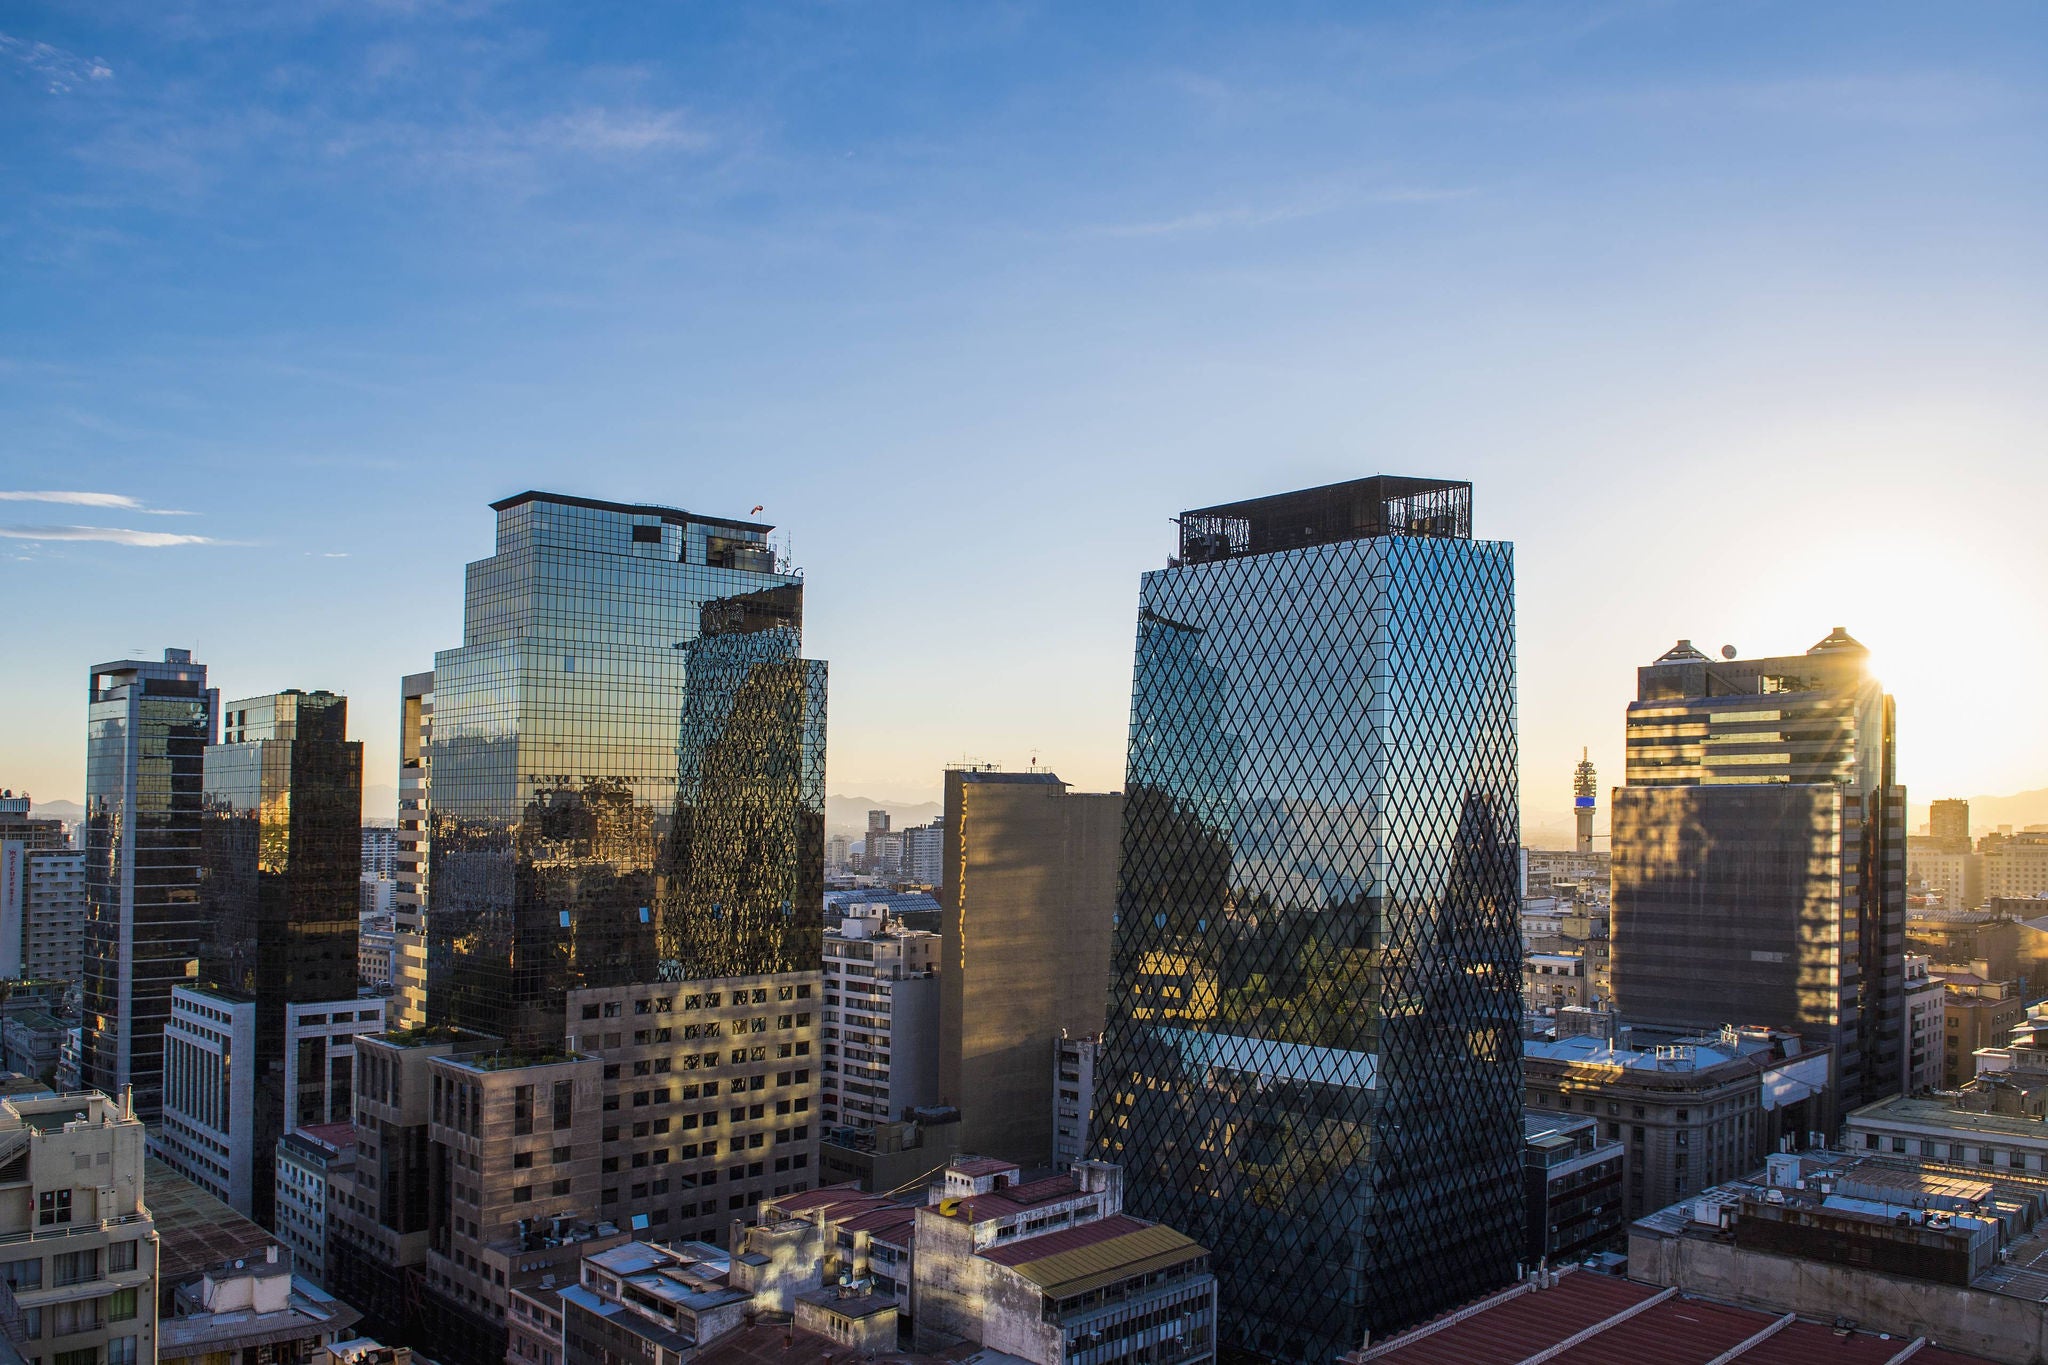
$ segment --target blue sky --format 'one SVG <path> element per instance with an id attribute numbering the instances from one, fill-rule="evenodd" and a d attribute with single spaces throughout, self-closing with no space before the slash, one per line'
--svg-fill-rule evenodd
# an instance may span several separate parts
<path id="1" fill-rule="evenodd" d="M 2048 786 L 2048 725 L 1986 676 L 2041 677 L 2048 381 L 2048 12 L 2037 5 L 1659 3 L 1345 6 L 200 3 L 10 4 L 0 20 L 0 492 L 95 491 L 134 506 L 1 501 L 0 783 L 73 798 L 82 786 L 83 673 L 94 660 L 189 645 L 230 694 L 319 685 L 349 692 L 374 782 L 392 778 L 398 678 L 460 638 L 461 563 L 490 551 L 490 500 L 530 486 L 733 514 L 763 503 L 810 576 L 810 650 L 832 662 L 832 790 L 921 798 L 946 760 L 1043 761 L 1088 787 L 1120 784 L 1137 573 L 1162 562 L 1179 508 L 1382 471 L 1474 479 L 1480 533 L 1519 544 L 1524 770 L 1532 825 L 1560 813 L 1581 744 L 1616 782 L 1631 671 L 1681 636 L 1754 653 L 1800 650 L 1839 623 L 1872 644 L 1901 704 L 1902 771 L 1916 798 Z M 214 543 L 49 539 L 73 526 Z"/>

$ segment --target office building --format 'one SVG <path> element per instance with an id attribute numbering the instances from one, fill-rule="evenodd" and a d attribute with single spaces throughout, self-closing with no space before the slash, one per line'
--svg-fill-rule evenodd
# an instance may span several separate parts
<path id="1" fill-rule="evenodd" d="M 1787 1144 L 1803 1146 L 1833 1131 L 1834 1118 L 1828 1107 L 1832 1058 L 1825 1048 L 1809 1045 L 1794 1032 L 1730 1027 L 1696 1037 L 1638 1044 L 1588 1033 L 1523 1044 L 1527 1107 L 1557 1114 L 1581 1114 L 1599 1119 L 1602 1139 L 1626 1143 L 1625 1212 L 1631 1218 L 1756 1167 L 1767 1153 Z"/>
<path id="2" fill-rule="evenodd" d="M 821 1119 L 824 1124 L 866 1127 L 902 1119 L 908 1110 L 937 1104 L 939 1089 L 939 981 L 937 973 L 940 934 L 907 929 L 888 919 L 880 907 L 850 905 L 838 928 L 824 933 L 824 952 Z"/>
<path id="3" fill-rule="evenodd" d="M 379 922 L 366 922 L 358 934 L 358 982 L 361 989 L 381 993 L 394 991 L 397 948 L 396 933 L 390 920 Z M 394 1006 L 400 1002 L 394 998 Z"/>
<path id="4" fill-rule="evenodd" d="M 1911 953 L 1904 958 L 1904 1041 L 1901 1092 L 1907 1096 L 1942 1086 L 1945 1051 L 1946 988 L 1942 980 L 1933 975 L 1928 957 Z"/>
<path id="5" fill-rule="evenodd" d="M 86 901 L 84 853 L 71 848 L 61 821 L 32 818 L 30 796 L 0 791 L 0 978 L 80 982 Z"/>
<path id="6" fill-rule="evenodd" d="M 163 1113 L 152 1143 L 154 1153 L 170 1168 L 240 1214 L 253 1216 L 258 1168 L 254 1149 L 258 1138 L 256 1077 L 262 1055 L 258 1041 L 258 1004 L 254 997 L 218 988 L 180 986 L 173 989 L 171 1015 L 163 1036 Z M 280 1091 L 273 1096 L 281 1117 L 284 1101 Z"/>
<path id="7" fill-rule="evenodd" d="M 297 1128 L 281 1137 L 276 1154 L 275 1234 L 290 1252 L 295 1269 L 313 1283 L 325 1289 L 329 1282 L 327 1251 L 330 1189 L 336 1178 L 353 1170 L 355 1141 L 352 1123 L 345 1120 Z"/>
<path id="8" fill-rule="evenodd" d="M 398 832 L 394 823 L 371 823 L 366 819 L 360 826 L 361 856 L 362 860 L 361 875 L 366 879 L 392 878 L 396 875 L 398 840 Z"/>
<path id="9" fill-rule="evenodd" d="M 942 878 L 942 850 L 944 843 L 944 825 L 941 819 L 922 825 L 909 827 L 902 831 L 902 881 L 930 887 L 940 886 Z"/>
<path id="10" fill-rule="evenodd" d="M 82 1082 L 108 1095 L 132 1085 L 134 1109 L 148 1123 L 159 1118 L 162 1101 L 162 1042 L 175 986 L 188 983 L 203 932 L 200 893 L 205 748 L 214 740 L 218 694 L 207 686 L 206 669 L 184 649 L 166 649 L 162 663 L 126 660 L 96 665 L 89 675 L 86 793 L 83 822 L 87 905 L 83 962 Z"/>
<path id="11" fill-rule="evenodd" d="M 2003 830 L 1985 836 L 1979 841 L 1978 850 L 1984 896 L 1987 900 L 2040 898 L 2048 895 L 2048 830 L 2026 830 L 2015 833 Z"/>
<path id="12" fill-rule="evenodd" d="M 68 846 L 61 822 L 28 818 L 29 797 L 0 794 L 0 977 L 79 983 L 82 977 L 84 936 L 88 902 L 85 881 L 85 853 Z"/>
<path id="13" fill-rule="evenodd" d="M 818 972 L 818 908 L 822 886 L 823 666 L 796 659 L 802 580 L 777 569 L 766 526 L 650 506 L 528 492 L 497 502 L 496 554 L 468 566 L 462 645 L 437 654 L 432 679 L 428 853 L 428 1019 L 489 1032 L 515 1045 L 560 1041 L 568 990 L 767 969 Z M 760 845 L 701 858 L 702 846 L 787 797 Z M 773 742 L 750 733 L 755 726 L 782 727 Z M 731 798 L 729 817 L 705 804 Z"/>
<path id="14" fill-rule="evenodd" d="M 1937 799 L 1930 804 L 1930 837 L 1964 848 L 1970 845 L 1970 812 L 1968 800 L 1959 799 Z"/>
<path id="15" fill-rule="evenodd" d="M 1086 1159 L 1093 1148 L 1093 1108 L 1097 1062 L 1101 1046 L 1101 1035 L 1059 1038 L 1055 1044 L 1053 1080 L 1053 1137 L 1052 1166 L 1063 1171 L 1077 1161 Z"/>
<path id="16" fill-rule="evenodd" d="M 649 507 L 529 493 L 499 503 L 498 555 L 471 566 L 463 646 L 436 655 L 427 759 L 428 1026 L 360 1041 L 355 1203 L 394 1152 L 427 1151 L 468 1174 L 417 1219 L 404 1207 L 342 1208 L 335 1275 L 363 1283 L 377 1315 L 418 1312 L 433 1335 L 465 1342 L 454 1364 L 503 1356 L 510 1293 L 564 1268 L 590 1239 L 636 1232 L 715 1239 L 729 1216 L 815 1179 L 820 1014 L 825 665 L 801 658 L 801 580 L 776 571 L 764 527 Z M 522 1089 L 536 1106 L 546 1096 L 558 1139 L 495 1155 L 458 1111 L 424 1109 L 435 1093 L 517 1113 Z"/>
<path id="17" fill-rule="evenodd" d="M 1559 1263 L 1597 1249 L 1618 1235 L 1624 1224 L 1624 1176 L 1626 1147 L 1618 1138 L 1602 1138 L 1599 1118 L 1530 1109 L 1524 1111 L 1525 1260 L 1528 1264 Z"/>
<path id="18" fill-rule="evenodd" d="M 1054 773 L 956 769 L 945 772 L 943 807 L 942 941 L 939 968 L 942 1037 L 939 1067 L 940 1099 L 962 1110 L 961 1149 L 1036 1167 L 1049 1159 L 1053 1137 L 1046 1097 L 1047 1059 L 1061 1036 L 1097 1034 L 1103 1029 L 1122 796 L 1073 792 Z"/>
<path id="19" fill-rule="evenodd" d="M 2013 1030 L 2023 1022 L 2027 1009 L 2017 981 L 1990 979 L 1972 968 L 1980 964 L 1931 964 L 1928 976 L 1943 988 L 1943 1018 L 1941 1042 L 1941 1087 L 1953 1090 L 1969 1083 L 1976 1077 L 1976 1055 L 1980 1049 L 2006 1046 Z"/>
<path id="20" fill-rule="evenodd" d="M 131 1109 L 101 1094 L 0 1098 L 0 1237 L 8 1244 L 0 1268 L 0 1333 L 19 1355 L 0 1346 L 5 1354 L 48 1362 L 93 1361 L 113 1365 L 148 1365 L 157 1360 L 158 1260 L 157 1227 L 145 1195 L 144 1128 Z"/>
<path id="21" fill-rule="evenodd" d="M 1511 1280 L 1523 1241 L 1513 547 L 1473 539 L 1469 483 L 1382 477 L 1183 513 L 1179 556 L 1142 580 L 1110 1007 L 1096 1084 L 1096 1154 L 1125 1166 L 1132 1212 L 1173 1225 L 1212 1250 L 1222 1271 L 1221 1349 L 1314 1362 Z"/>
<path id="22" fill-rule="evenodd" d="M 205 751 L 200 895 L 205 927 L 199 946 L 198 975 L 218 1008 L 230 999 L 254 1003 L 253 1047 L 232 1050 L 236 1067 L 250 1066 L 253 1089 L 232 1088 L 226 1115 L 238 1132 L 228 1148 L 250 1167 L 233 1171 L 226 1194 L 203 1176 L 204 1165 L 184 1166 L 179 1148 L 166 1142 L 164 1159 L 259 1224 L 270 1225 L 275 1146 L 286 1130 L 307 1121 L 287 1085 L 306 1044 L 287 1032 L 292 1007 L 316 1004 L 321 1014 L 340 1001 L 352 1012 L 358 985 L 357 941 L 361 853 L 362 749 L 346 737 L 347 699 L 331 693 L 292 691 L 228 702 L 220 710 L 221 742 Z M 167 1115 L 166 1132 L 193 1126 L 194 1114 Z"/>
<path id="23" fill-rule="evenodd" d="M 1614 792 L 1613 983 L 1616 1008 L 1630 1019 L 1702 1029 L 1733 1020 L 1794 1029 L 1833 1050 L 1845 1107 L 1895 1092 L 1903 1075 L 1904 791 L 1896 782 L 1894 705 L 1869 670 L 1867 650 L 1838 627 L 1802 656 L 1712 661 L 1684 641 L 1638 673 L 1638 697 L 1627 710 L 1627 785 Z"/>
<path id="24" fill-rule="evenodd" d="M 402 683 L 398 813 L 394 843 L 392 953 L 391 977 L 394 1001 L 394 1027 L 410 1030 L 426 1023 L 427 963 L 426 913 L 428 893 L 433 691 L 433 672 L 406 675 Z"/>
<path id="25" fill-rule="evenodd" d="M 1962 841 L 1959 847 L 1954 841 L 1923 835 L 1912 835 L 1907 840 L 1907 868 L 1909 888 L 1914 894 L 1932 897 L 1947 912 L 1975 911 L 1984 901 L 1984 858 Z"/>

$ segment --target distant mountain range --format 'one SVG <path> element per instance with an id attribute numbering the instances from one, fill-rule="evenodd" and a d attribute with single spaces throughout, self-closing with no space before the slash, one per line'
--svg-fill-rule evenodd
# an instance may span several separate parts
<path id="1" fill-rule="evenodd" d="M 888 810 L 893 828 L 925 824 L 940 817 L 943 809 L 940 802 L 906 803 L 868 797 L 828 795 L 826 801 L 826 828 L 828 835 L 842 834 L 855 839 L 865 836 L 868 812 L 877 809 Z"/>
<path id="2" fill-rule="evenodd" d="M 69 822 L 76 822 L 82 818 L 84 811 L 82 804 L 70 801 L 58 800 L 54 801 L 33 801 L 31 807 L 31 817 L 36 818 L 57 819 Z"/>

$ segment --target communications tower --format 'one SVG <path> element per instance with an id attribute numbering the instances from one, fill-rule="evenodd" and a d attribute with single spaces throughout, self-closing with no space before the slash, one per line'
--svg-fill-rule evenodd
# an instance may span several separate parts
<path id="1" fill-rule="evenodd" d="M 1593 852 L 1593 825 L 1596 806 L 1596 770 L 1589 757 L 1589 750 L 1582 747 L 1582 761 L 1576 766 L 1573 785 L 1577 851 L 1583 854 Z"/>

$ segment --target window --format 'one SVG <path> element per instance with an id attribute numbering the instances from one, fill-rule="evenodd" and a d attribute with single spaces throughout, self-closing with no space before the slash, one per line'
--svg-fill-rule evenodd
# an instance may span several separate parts
<path id="1" fill-rule="evenodd" d="M 513 1163 L 514 1169 L 530 1169 L 533 1164 L 533 1154 L 529 1152 L 519 1152 L 514 1154 Z"/>
<path id="2" fill-rule="evenodd" d="M 515 1087 L 514 1094 L 513 1130 L 515 1135 L 527 1135 L 533 1132 L 534 1087 L 530 1084 Z"/>
<path id="3" fill-rule="evenodd" d="M 99 1277 L 99 1261 L 98 1248 L 60 1253 L 52 1257 L 54 1282 L 58 1287 L 88 1282 Z"/>
<path id="4" fill-rule="evenodd" d="M 67 1189 L 52 1191 L 44 1191 L 38 1195 L 38 1222 L 40 1226 L 48 1226 L 68 1224 L 72 1221 L 72 1191 Z"/>
<path id="5" fill-rule="evenodd" d="M 131 1287 L 115 1291 L 105 1299 L 107 1319 L 111 1321 L 124 1321 L 134 1319 L 137 1315 L 137 1290 Z"/>

